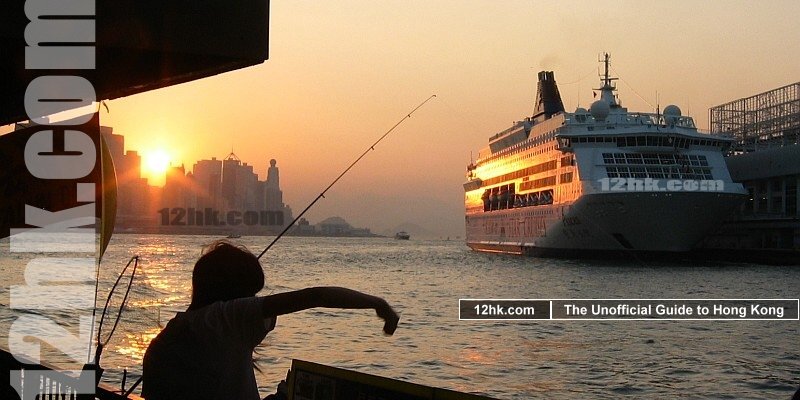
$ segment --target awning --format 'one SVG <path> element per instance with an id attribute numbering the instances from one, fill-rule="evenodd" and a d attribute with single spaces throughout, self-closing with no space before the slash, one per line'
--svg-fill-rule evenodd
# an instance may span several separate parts
<path id="1" fill-rule="evenodd" d="M 18 0 L 4 3 L 0 15 L 0 125 L 26 120 L 24 97 L 28 84 L 36 77 L 46 75 L 81 75 L 94 85 L 98 100 L 117 98 L 186 82 L 261 63 L 268 58 L 268 34 L 269 0 L 95 0 L 95 28 L 96 70 L 25 70 L 26 46 L 25 31 L 30 21 L 25 13 L 25 3 L 49 3 Z"/>

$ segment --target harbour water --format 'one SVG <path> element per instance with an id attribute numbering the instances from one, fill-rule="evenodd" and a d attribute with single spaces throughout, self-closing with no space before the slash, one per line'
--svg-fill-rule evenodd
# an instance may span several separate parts
<path id="1" fill-rule="evenodd" d="M 285 237 L 261 259 L 268 279 L 264 294 L 322 285 L 344 286 L 385 297 L 402 316 L 395 336 L 383 336 L 380 321 L 371 311 L 316 310 L 280 317 L 276 328 L 256 350 L 255 361 L 261 371 L 256 373 L 263 395 L 274 392 L 277 383 L 284 378 L 293 357 L 422 384 L 487 395 L 499 399 L 555 399 L 641 397 L 658 398 L 789 398 L 800 384 L 799 321 L 458 321 L 458 298 L 798 298 L 800 294 L 800 270 L 796 267 L 686 261 L 582 261 L 527 258 L 471 252 L 462 241 L 402 241 L 378 238 L 305 238 Z M 191 270 L 203 244 L 217 239 L 209 236 L 173 236 L 115 234 L 102 265 L 100 295 L 102 301 L 129 257 L 140 254 L 142 261 L 122 321 L 103 356 L 104 380 L 119 385 L 122 369 L 127 369 L 129 383 L 140 375 L 142 357 L 148 343 L 175 312 L 184 310 L 190 298 Z M 18 253 L 9 253 L 7 239 L 0 244 L 0 303 L 0 333 L 5 338 L 18 313 L 9 307 L 9 285 L 20 284 L 26 260 Z M 269 241 L 265 237 L 244 237 L 236 240 L 258 253 Z"/>

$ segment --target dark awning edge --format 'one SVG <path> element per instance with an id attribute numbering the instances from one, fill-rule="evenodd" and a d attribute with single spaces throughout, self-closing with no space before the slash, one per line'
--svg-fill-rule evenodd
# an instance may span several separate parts
<path id="1" fill-rule="evenodd" d="M 0 126 L 28 119 L 24 107 L 24 95 L 30 81 L 41 75 L 81 75 L 93 83 L 98 100 L 114 99 L 191 81 L 259 64 L 268 59 L 269 0 L 235 0 L 224 2 L 213 0 L 116 0 L 96 2 L 96 69 L 79 71 L 25 70 L 25 30 L 29 22 L 24 12 L 24 1 L 4 6 L 0 21 L 0 52 L 5 58 L 0 68 Z"/>

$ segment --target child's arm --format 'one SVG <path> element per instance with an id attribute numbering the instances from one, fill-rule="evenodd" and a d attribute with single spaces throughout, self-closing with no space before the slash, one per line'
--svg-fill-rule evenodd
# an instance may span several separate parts
<path id="1" fill-rule="evenodd" d="M 385 321 L 384 332 L 389 335 L 393 334 L 400 318 L 387 302 L 381 298 L 349 289 L 338 287 L 313 287 L 290 292 L 276 294 L 263 297 L 263 311 L 265 317 L 273 317 L 317 307 L 351 309 L 375 309 L 378 316 Z"/>

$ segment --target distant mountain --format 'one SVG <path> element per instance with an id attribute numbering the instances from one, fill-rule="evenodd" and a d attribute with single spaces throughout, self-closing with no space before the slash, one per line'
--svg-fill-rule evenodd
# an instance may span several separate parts
<path id="1" fill-rule="evenodd" d="M 406 222 L 396 226 L 390 230 L 383 231 L 383 235 L 389 237 L 393 237 L 397 232 L 404 231 L 410 234 L 412 240 L 416 238 L 431 239 L 435 238 L 439 238 L 440 235 L 421 226 L 410 222 Z"/>

